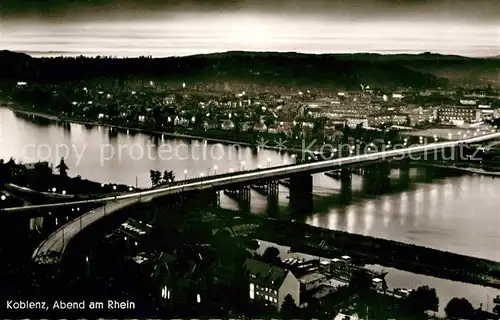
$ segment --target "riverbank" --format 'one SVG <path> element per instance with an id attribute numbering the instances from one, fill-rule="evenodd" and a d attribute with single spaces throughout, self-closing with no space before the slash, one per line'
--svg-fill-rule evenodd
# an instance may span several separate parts
<path id="1" fill-rule="evenodd" d="M 91 121 L 75 117 L 62 116 L 58 116 L 31 110 L 13 103 L 8 104 L 2 103 L 0 107 L 5 107 L 16 113 L 45 119 L 53 121 L 58 121 L 91 126 L 100 126 L 122 130 L 131 130 L 137 132 L 145 133 L 149 134 L 162 135 L 173 138 L 191 140 L 205 140 L 209 142 L 250 147 L 256 147 L 283 152 L 296 153 L 301 153 L 303 149 L 278 146 L 274 146 L 265 144 L 261 144 L 251 141 L 250 136 L 245 135 L 248 139 L 231 140 L 233 139 L 213 137 L 217 134 L 209 131 L 205 131 L 204 135 L 182 133 L 157 130 L 149 128 L 145 126 L 142 127 L 138 124 L 130 124 L 130 125 L 110 123 L 105 121 Z"/>
<path id="2" fill-rule="evenodd" d="M 488 260 L 399 242 L 316 227 L 300 223 L 291 222 L 253 216 L 245 216 L 244 219 L 250 224 L 260 224 L 252 233 L 251 236 L 260 239 L 291 247 L 292 251 L 305 253 L 315 256 L 322 256 L 332 258 L 337 258 L 343 255 L 349 255 L 359 264 L 375 264 L 424 275 L 461 282 L 480 285 L 500 289 L 500 263 Z"/>
<path id="3" fill-rule="evenodd" d="M 419 166 L 430 167 L 436 168 L 449 169 L 480 175 L 487 176 L 495 178 L 496 177 L 500 177 L 500 171 L 489 171 L 482 169 L 467 167 L 462 167 L 447 165 L 443 165 L 428 163 L 418 163 Z"/>

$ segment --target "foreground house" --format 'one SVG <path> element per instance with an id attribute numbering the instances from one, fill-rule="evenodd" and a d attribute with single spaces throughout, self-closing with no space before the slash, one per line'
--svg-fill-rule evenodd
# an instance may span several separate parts
<path id="1" fill-rule="evenodd" d="M 280 262 L 272 263 L 255 258 L 250 258 L 245 261 L 245 268 L 249 275 L 249 299 L 256 301 L 260 301 L 266 305 L 275 307 L 279 311 L 288 294 L 293 298 L 294 302 L 297 307 L 305 307 L 311 299 L 322 299 L 334 292 L 341 286 L 346 284 L 339 281 L 333 281 L 324 274 L 319 271 L 319 260 L 313 261 L 303 261 L 294 265 L 287 264 Z M 317 263 L 317 267 L 312 265 Z"/>

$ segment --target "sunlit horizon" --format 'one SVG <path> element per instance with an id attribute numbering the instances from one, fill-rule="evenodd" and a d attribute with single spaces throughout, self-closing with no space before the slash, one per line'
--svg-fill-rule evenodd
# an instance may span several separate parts
<path id="1" fill-rule="evenodd" d="M 244 13 L 230 14 L 198 13 L 200 14 L 181 15 L 167 19 L 136 20 L 114 19 L 107 21 L 64 21 L 58 22 L 34 21 L 22 23 L 18 21 L 6 21 L 2 28 L 3 35 L 0 39 L 0 48 L 29 54 L 35 57 L 48 56 L 105 56 L 128 57 L 148 56 L 157 57 L 183 56 L 231 51 L 292 52 L 317 54 L 342 53 L 416 54 L 426 52 L 474 57 L 488 57 L 497 55 L 500 51 L 497 39 L 499 34 L 494 24 L 489 23 L 470 25 L 465 23 L 444 21 L 427 21 L 421 24 L 417 21 L 385 20 L 350 20 L 346 19 L 330 20 L 326 18 L 269 15 Z"/>

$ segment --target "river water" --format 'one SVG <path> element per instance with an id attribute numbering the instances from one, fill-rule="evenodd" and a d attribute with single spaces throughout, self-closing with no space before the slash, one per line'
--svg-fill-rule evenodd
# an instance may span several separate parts
<path id="1" fill-rule="evenodd" d="M 350 205 L 341 205 L 337 202 L 341 183 L 321 174 L 314 175 L 314 207 L 312 212 L 304 217 L 293 217 L 312 225 L 409 243 L 500 261 L 500 206 L 497 198 L 500 193 L 500 180 L 489 177 L 469 175 L 441 178 L 430 182 L 424 179 L 422 169 L 412 169 L 410 173 L 410 184 L 399 191 L 373 197 L 363 195 L 362 178 L 354 175 L 352 184 L 354 199 Z M 202 140 L 183 140 L 128 131 L 118 131 L 105 127 L 74 124 L 63 125 L 43 120 L 18 116 L 8 108 L 0 108 L 0 158 L 7 160 L 12 157 L 23 162 L 47 161 L 56 165 L 61 157 L 65 157 L 72 176 L 80 175 L 84 178 L 106 183 L 111 182 L 150 187 L 149 170 L 174 170 L 177 180 L 191 177 L 288 163 L 292 161 L 291 155 L 269 150 L 253 151 L 249 148 L 209 143 Z M 251 212 L 257 214 L 269 214 L 277 216 L 290 216 L 288 205 L 288 190 L 280 185 L 279 207 L 269 206 L 265 196 L 252 191 Z M 474 286 L 471 290 L 474 294 L 473 301 L 486 301 L 486 295 L 492 297 L 492 290 Z M 238 202 L 221 194 L 221 206 L 238 210 Z M 394 170 L 391 174 L 393 183 L 398 184 L 400 174 Z M 416 285 L 413 280 L 408 282 L 408 286 Z M 440 282 L 427 284 L 438 286 Z M 399 279 L 398 286 L 404 286 Z"/>

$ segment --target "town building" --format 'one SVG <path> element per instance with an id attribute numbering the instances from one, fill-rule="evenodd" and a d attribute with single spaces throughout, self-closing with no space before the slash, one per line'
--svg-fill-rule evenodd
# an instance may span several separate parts
<path id="1" fill-rule="evenodd" d="M 482 120 L 481 119 L 481 111 L 474 106 L 447 106 L 438 108 L 437 113 L 437 117 L 441 122 L 446 123 L 451 123 L 457 125 L 461 125 L 465 123 L 470 123 Z"/>
<path id="2" fill-rule="evenodd" d="M 410 126 L 414 126 L 428 122 L 432 122 L 435 120 L 434 115 L 434 110 L 430 108 L 426 108 L 419 107 L 408 111 L 408 121 Z"/>
<path id="3" fill-rule="evenodd" d="M 372 114 L 368 116 L 368 122 L 369 126 L 380 126 L 385 124 L 402 125 L 406 125 L 408 122 L 408 114 L 404 113 L 394 112 L 381 112 L 383 113 L 378 113 Z"/>
<path id="4" fill-rule="evenodd" d="M 311 299 L 321 299 L 334 292 L 341 286 L 347 283 L 340 280 L 329 279 L 327 275 L 320 271 L 320 264 L 318 259 L 306 260 L 301 260 L 291 257 L 281 261 L 281 263 L 271 263 L 260 260 L 256 258 L 250 258 L 246 260 L 245 267 L 249 275 L 249 295 L 250 299 L 263 302 L 267 305 L 273 306 L 279 310 L 286 296 L 291 295 L 297 307 L 305 307 Z"/>
<path id="5" fill-rule="evenodd" d="M 290 294 L 297 305 L 300 305 L 300 283 L 293 273 L 279 266 L 272 265 L 268 263 L 254 259 L 247 259 L 245 262 L 245 267 L 250 276 L 249 291 L 249 295 L 250 299 L 264 302 L 266 304 L 274 306 L 279 310 L 286 296 Z"/>
<path id="6" fill-rule="evenodd" d="M 121 224 L 117 232 L 122 235 L 125 245 L 130 248 L 138 247 L 143 241 L 145 239 L 150 235 L 152 230 L 152 226 L 148 224 L 144 224 L 139 221 L 133 219 L 129 219 Z"/>
<path id="7" fill-rule="evenodd" d="M 349 116 L 345 118 L 346 120 L 347 126 L 351 128 L 356 128 L 357 126 L 368 127 L 368 118 L 364 116 Z"/>

